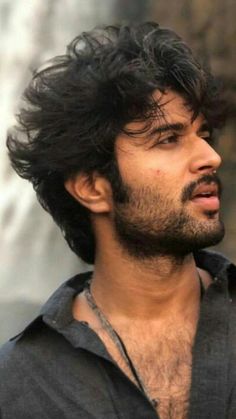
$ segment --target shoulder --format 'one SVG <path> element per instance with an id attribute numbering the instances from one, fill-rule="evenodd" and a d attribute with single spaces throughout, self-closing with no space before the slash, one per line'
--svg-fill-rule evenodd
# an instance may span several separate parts
<path id="1" fill-rule="evenodd" d="M 37 345 L 39 348 L 43 341 L 43 334 L 39 333 L 39 329 L 43 329 L 43 324 L 40 318 L 38 317 L 31 323 L 20 333 L 16 336 L 12 338 L 7 342 L 0 348 L 0 386 L 4 380 L 5 387 L 12 379 L 16 379 L 18 375 L 24 375 L 24 364 L 29 365 L 30 361 L 30 354 L 34 347 L 37 340 Z M 1 390 L 2 392 L 2 387 L 0 387 Z M 35 339 L 37 333 L 37 339 L 36 338 Z"/>
<path id="2" fill-rule="evenodd" d="M 26 355 L 22 349 L 20 341 L 22 334 L 21 334 L 16 337 L 10 340 L 6 343 L 0 348 L 0 408 L 4 410 L 5 406 L 11 405 L 11 400 L 14 396 L 15 401 L 19 397 L 24 386 L 23 381 L 24 381 L 25 373 L 26 366 L 28 362 L 26 360 Z"/>
<path id="3" fill-rule="evenodd" d="M 28 415 L 26 408 L 31 411 L 32 417 L 42 417 L 45 409 L 50 409 L 53 402 L 48 395 L 59 384 L 61 391 L 63 388 L 65 365 L 69 364 L 70 369 L 73 373 L 73 368 L 76 364 L 72 361 L 75 357 L 73 349 L 66 339 L 59 333 L 44 323 L 40 319 L 36 319 L 28 328 L 5 344 L 0 349 L 0 419 L 2 413 L 3 417 L 24 419 Z"/>
<path id="4" fill-rule="evenodd" d="M 22 332 L 18 335 L 11 339 L 0 348 L 0 406 L 7 406 L 12 403 L 14 397 L 14 403 L 22 398 L 25 394 L 29 394 L 34 386 L 34 382 L 44 369 L 47 363 L 52 364 L 51 360 L 53 359 L 57 346 L 63 348 L 64 343 L 60 335 L 43 323 L 40 315 Z"/>

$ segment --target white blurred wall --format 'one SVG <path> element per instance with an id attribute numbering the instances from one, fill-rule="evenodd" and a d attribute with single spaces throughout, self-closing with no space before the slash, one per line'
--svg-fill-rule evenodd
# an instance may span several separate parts
<path id="1" fill-rule="evenodd" d="M 31 76 L 31 71 L 47 59 L 58 54 L 64 53 L 66 45 L 83 30 L 90 29 L 97 24 L 109 22 L 113 6 L 113 0 L 32 0 L 28 2 L 20 0 L 0 0 L 0 141 L 0 321 L 0 343 L 18 332 L 37 312 L 40 306 L 57 286 L 72 275 L 87 268 L 68 248 L 58 229 L 54 224 L 47 213 L 43 211 L 37 202 L 31 185 L 17 176 L 10 167 L 6 153 L 5 142 L 7 128 L 14 123 L 14 115 L 22 92 Z"/>

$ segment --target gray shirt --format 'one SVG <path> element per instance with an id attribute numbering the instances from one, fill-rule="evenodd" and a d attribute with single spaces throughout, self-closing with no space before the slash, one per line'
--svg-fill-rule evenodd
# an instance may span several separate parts
<path id="1" fill-rule="evenodd" d="M 82 291 L 92 273 L 86 273 L 75 276 L 60 287 L 52 296 L 42 309 L 41 313 L 24 331 L 4 345 L 0 351 L 0 419 L 7 419 L 117 419 L 157 419 L 157 414 L 146 396 L 132 383 L 111 358 L 104 345 L 94 331 L 85 323 L 76 321 L 72 315 L 72 303 L 75 296 Z M 209 271 L 215 279 L 207 290 L 201 303 L 200 314 L 193 350 L 192 377 L 188 419 L 236 419 L 236 267 L 219 254 L 202 251 L 195 255 L 197 265 Z"/>

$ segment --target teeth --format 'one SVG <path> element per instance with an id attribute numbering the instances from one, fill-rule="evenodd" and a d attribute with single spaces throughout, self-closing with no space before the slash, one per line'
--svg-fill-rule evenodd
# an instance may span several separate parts
<path id="1" fill-rule="evenodd" d="M 218 193 L 217 189 L 210 186 L 209 185 L 209 189 L 208 189 L 205 187 L 201 187 L 200 186 L 199 191 L 203 190 L 203 192 L 199 192 L 198 194 L 197 189 L 194 195 L 192 196 L 197 197 L 204 197 L 209 198 L 213 196 L 217 196 L 218 194 Z"/>

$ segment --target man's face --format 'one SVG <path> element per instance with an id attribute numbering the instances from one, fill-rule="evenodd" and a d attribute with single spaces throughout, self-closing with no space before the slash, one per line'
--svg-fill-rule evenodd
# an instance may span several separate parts
<path id="1" fill-rule="evenodd" d="M 201 114 L 192 122 L 192 113 L 186 106 L 182 97 L 171 91 L 161 96 L 159 92 L 155 92 L 155 97 L 162 105 L 163 116 L 156 119 L 148 131 L 133 137 L 122 134 L 118 136 L 116 144 L 116 156 L 119 170 L 122 181 L 121 189 L 122 201 L 114 189 L 114 206 L 113 217 L 116 236 L 124 248 L 132 255 L 136 257 L 154 257 L 158 255 L 171 255 L 177 257 L 181 257 L 198 249 L 217 244 L 224 237 L 224 227 L 219 215 L 220 181 L 214 172 L 220 167 L 221 159 L 212 147 L 210 133 L 204 118 Z M 136 130 L 142 128 L 143 122 L 133 122 L 128 124 L 126 128 Z"/>

